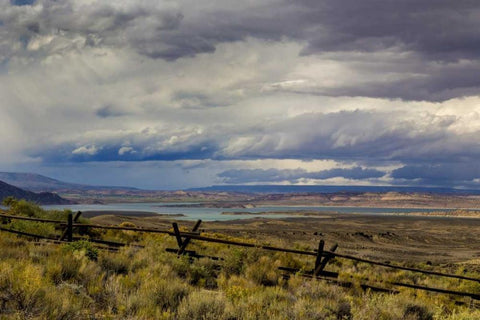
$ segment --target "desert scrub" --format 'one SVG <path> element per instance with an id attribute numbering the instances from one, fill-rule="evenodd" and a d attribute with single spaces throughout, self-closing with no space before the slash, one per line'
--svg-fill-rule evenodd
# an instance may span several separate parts
<path id="1" fill-rule="evenodd" d="M 70 252 L 72 253 L 79 252 L 84 255 L 91 260 L 96 261 L 98 257 L 98 249 L 92 245 L 92 243 L 85 240 L 80 240 L 82 241 L 77 241 L 66 244 L 63 247 L 63 251 L 66 252 Z"/>
<path id="2" fill-rule="evenodd" d="M 188 285 L 177 278 L 160 278 L 146 274 L 142 277 L 123 275 L 113 275 L 109 276 L 104 286 L 103 308 L 116 317 L 127 318 L 150 319 L 158 319 L 169 318 L 176 313 L 179 304 L 187 296 L 191 289 Z"/>
<path id="3" fill-rule="evenodd" d="M 82 287 L 65 283 L 52 290 L 47 292 L 45 299 L 47 302 L 42 311 L 41 316 L 47 319 L 62 319 L 67 320 L 91 318 L 93 315 L 91 311 L 93 305 L 93 301 L 86 293 Z"/>
<path id="4" fill-rule="evenodd" d="M 103 232 L 104 237 L 108 239 L 126 243 L 138 242 L 141 238 L 141 233 L 135 231 L 125 230 L 117 230 L 111 229 L 113 230 L 108 230 Z M 120 227 L 133 228 L 137 227 L 134 223 L 128 222 L 123 222 L 118 225 Z"/>
<path id="5" fill-rule="evenodd" d="M 33 203 L 23 200 L 18 200 L 12 197 L 8 197 L 3 200 L 3 204 L 9 208 L 6 214 L 10 215 L 31 217 L 32 218 L 38 218 L 62 221 L 66 222 L 68 215 L 72 212 L 69 210 L 45 210 Z M 57 229 L 62 229 L 60 226 L 49 223 L 3 218 L 0 221 L 5 225 L 6 228 L 10 228 L 14 230 L 38 235 L 51 238 L 58 237 Z"/>
<path id="6" fill-rule="evenodd" d="M 214 289 L 218 287 L 217 282 L 217 267 L 219 267 L 216 262 L 211 260 L 207 258 L 201 258 L 203 259 L 194 260 L 190 267 L 187 279 L 188 279 L 190 284 L 208 289 Z"/>
<path id="7" fill-rule="evenodd" d="M 76 256 L 72 253 L 68 253 L 66 254 L 58 255 L 56 260 L 52 260 L 54 259 L 49 260 L 46 265 L 46 270 L 45 275 L 55 284 L 59 284 L 65 281 L 69 281 L 78 280 L 80 273 L 80 269 L 83 262 L 81 257 Z"/>
<path id="8" fill-rule="evenodd" d="M 19 262 L 6 260 L 0 263 L 0 295 L 0 309 L 6 314 L 10 314 L 20 312 L 22 316 L 27 316 L 31 314 L 35 315 L 40 313 L 44 306 L 45 301 L 46 289 L 44 286 L 41 268 L 25 262 Z"/>
<path id="9" fill-rule="evenodd" d="M 36 318 L 59 319 L 81 319 L 90 304 L 90 300 L 85 294 L 81 294 L 70 288 L 65 287 L 55 287 L 43 277 L 41 266 L 35 266 L 26 262 L 15 263 L 12 261 L 5 261 L 0 264 L 0 299 L 0 318 L 2 315 L 12 318 Z"/>
<path id="10" fill-rule="evenodd" d="M 181 302 L 188 294 L 190 290 L 189 286 L 185 283 L 179 280 L 171 279 L 165 279 L 162 278 L 154 280 L 147 281 L 138 289 L 138 297 L 143 297 L 142 301 L 146 304 L 146 310 L 151 309 L 158 309 L 161 311 L 175 311 Z"/>
<path id="11" fill-rule="evenodd" d="M 226 302 L 223 294 L 218 292 L 205 291 L 193 291 L 187 298 L 183 300 L 179 306 L 177 315 L 179 320 L 211 320 L 235 319 L 237 318 L 225 316 L 225 310 Z"/>
<path id="12" fill-rule="evenodd" d="M 6 227 L 14 230 L 19 231 L 51 238 L 55 237 L 57 233 L 54 225 L 49 223 L 44 223 L 32 221 L 16 220 L 12 220 Z"/>
<path id="13" fill-rule="evenodd" d="M 29 251 L 30 243 L 27 241 L 16 237 L 11 235 L 1 234 L 0 237 L 0 261 L 3 261 L 7 259 L 21 259 L 29 257 Z"/>
<path id="14" fill-rule="evenodd" d="M 206 288 L 211 289 L 217 288 L 217 282 L 216 280 L 218 271 L 216 262 L 206 258 L 196 259 L 192 259 L 187 256 L 174 257 L 174 255 L 170 262 L 172 269 L 180 278 L 185 279 L 188 283 L 192 285 Z"/>
<path id="15" fill-rule="evenodd" d="M 278 269 L 280 265 L 280 260 L 274 260 L 268 256 L 261 256 L 258 261 L 250 265 L 246 268 L 245 273 L 248 278 L 253 280 L 255 283 L 266 286 L 273 286 L 277 284 L 280 278 L 280 275 Z"/>
<path id="16" fill-rule="evenodd" d="M 365 320 L 370 319 L 390 319 L 407 320 L 411 319 L 426 320 L 433 320 L 433 311 L 431 310 L 432 306 L 427 305 L 405 293 L 397 295 L 387 294 L 364 294 L 360 299 L 356 299 L 352 307 L 352 312 L 355 319 Z"/>
<path id="17" fill-rule="evenodd" d="M 44 275 L 56 285 L 58 285 L 64 282 L 74 283 L 80 285 L 86 289 L 91 282 L 95 282 L 102 271 L 98 264 L 85 255 L 85 251 L 77 251 L 71 252 L 60 249 L 52 254 L 42 265 L 44 265 Z"/>
<path id="18" fill-rule="evenodd" d="M 231 248 L 228 252 L 224 257 L 222 272 L 227 275 L 237 275 L 243 272 L 244 268 L 244 262 L 247 256 L 247 250 L 243 248 Z"/>
<path id="19" fill-rule="evenodd" d="M 449 296 L 408 289 L 400 289 L 400 295 L 380 294 L 361 291 L 358 287 L 344 288 L 322 281 L 317 281 L 294 275 L 287 281 L 282 279 L 277 269 L 278 265 L 301 266 L 312 269 L 314 259 L 264 251 L 252 248 L 228 249 L 224 246 L 192 242 L 192 248 L 201 252 L 223 257 L 225 261 L 214 261 L 207 259 L 192 260 L 165 252 L 165 248 L 177 245 L 174 238 L 161 235 L 143 235 L 138 239 L 146 248 L 126 247 L 114 253 L 98 250 L 96 260 L 87 253 L 89 249 L 95 249 L 92 244 L 84 242 L 67 244 L 59 246 L 44 243 L 40 246 L 13 235 L 0 233 L 0 317 L 19 319 L 29 318 L 64 319 L 233 319 L 326 319 L 479 319 L 480 312 L 464 306 L 456 306 Z M 369 268 L 366 264 L 343 261 L 342 273 L 358 274 L 358 278 L 340 278 L 357 283 L 367 277 L 377 280 L 415 281 L 422 284 L 448 288 L 462 285 L 465 290 L 478 290 L 476 284 L 454 280 L 443 280 L 432 277 L 417 277 L 402 271 L 387 271 L 383 268 Z M 472 272 L 471 277 L 478 277 L 478 273 Z M 468 303 L 467 299 L 456 298 Z"/>
<path id="20" fill-rule="evenodd" d="M 338 301 L 346 296 L 346 290 L 338 286 L 332 285 L 326 285 L 326 283 L 322 281 L 312 281 L 308 279 L 304 278 L 300 276 L 292 276 L 287 283 L 287 290 L 293 295 L 299 298 L 306 298 L 314 300 L 334 301 Z"/>
<path id="21" fill-rule="evenodd" d="M 290 294 L 285 290 L 279 287 L 268 287 L 258 286 L 249 290 L 248 295 L 240 295 L 235 301 L 229 305 L 228 312 L 229 316 L 233 319 L 293 319 L 292 306 L 295 301 L 295 297 Z"/>
<path id="22" fill-rule="evenodd" d="M 109 273 L 124 274 L 128 273 L 130 266 L 132 262 L 131 258 L 126 255 L 117 253 L 104 252 L 98 260 L 99 264 L 103 270 Z"/>
<path id="23" fill-rule="evenodd" d="M 68 214 L 72 212 L 69 210 L 43 210 L 40 206 L 28 201 L 24 200 L 18 200 L 12 197 L 8 197 L 3 200 L 3 204 L 8 207 L 7 214 L 31 217 L 66 221 Z"/>

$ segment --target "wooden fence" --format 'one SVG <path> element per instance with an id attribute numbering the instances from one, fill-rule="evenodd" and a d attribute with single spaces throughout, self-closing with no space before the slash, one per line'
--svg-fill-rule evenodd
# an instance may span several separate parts
<path id="1" fill-rule="evenodd" d="M 198 220 L 190 232 L 181 231 L 177 223 L 172 223 L 173 231 L 151 228 L 125 227 L 77 223 L 82 212 L 78 211 L 74 216 L 71 212 L 65 221 L 34 218 L 4 214 L 0 214 L 4 223 L 10 219 L 24 220 L 45 223 L 52 223 L 63 227 L 63 232 L 59 238 L 53 238 L 6 228 L 0 226 L 0 231 L 10 232 L 18 235 L 32 237 L 36 239 L 45 239 L 57 243 L 64 243 L 84 239 L 107 247 L 100 247 L 110 250 L 130 244 L 97 239 L 74 237 L 75 228 L 83 228 L 132 231 L 164 234 L 175 237 L 178 248 L 168 248 L 167 251 L 179 255 L 187 255 L 193 258 L 205 257 L 217 260 L 222 258 L 202 255 L 187 249 L 192 240 L 250 248 L 255 248 L 264 250 L 315 257 L 314 269 L 308 271 L 293 268 L 279 267 L 286 277 L 293 273 L 304 277 L 327 281 L 345 287 L 355 286 L 354 282 L 338 280 L 339 273 L 324 270 L 333 258 L 349 260 L 367 264 L 439 277 L 457 279 L 464 281 L 472 281 L 480 283 L 480 279 L 456 274 L 451 274 L 435 271 L 402 266 L 376 261 L 336 252 L 337 245 L 332 246 L 328 251 L 324 249 L 325 243 L 321 239 L 318 245 L 318 249 L 312 251 L 278 247 L 252 243 L 222 239 L 205 236 L 198 231 L 202 221 Z M 372 281 L 378 283 L 378 280 L 371 280 L 365 277 L 360 285 L 361 288 L 381 292 L 386 292 L 394 294 L 400 292 L 391 287 L 404 287 L 413 289 L 471 298 L 472 300 L 480 300 L 480 293 L 464 292 L 391 281 L 384 281 L 380 284 L 389 288 L 371 284 Z"/>

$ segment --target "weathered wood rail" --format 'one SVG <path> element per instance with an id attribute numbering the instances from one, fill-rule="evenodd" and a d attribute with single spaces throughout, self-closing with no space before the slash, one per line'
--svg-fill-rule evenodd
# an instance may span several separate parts
<path id="1" fill-rule="evenodd" d="M 178 248 L 166 248 L 167 252 L 174 253 L 178 255 L 186 255 L 193 258 L 208 258 L 216 260 L 222 260 L 222 258 L 203 255 L 187 249 L 192 240 L 223 244 L 227 245 L 259 249 L 268 251 L 281 252 L 315 257 L 314 268 L 310 271 L 302 271 L 298 269 L 283 267 L 278 268 L 285 272 L 284 276 L 288 277 L 292 273 L 309 278 L 328 281 L 343 287 L 350 287 L 355 286 L 353 282 L 337 280 L 339 273 L 324 270 L 328 264 L 334 257 L 382 267 L 418 273 L 433 276 L 470 281 L 480 282 L 480 278 L 471 277 L 455 274 L 451 274 L 435 271 L 402 266 L 381 262 L 336 252 L 338 245 L 334 245 L 328 250 L 324 249 L 325 244 L 324 240 L 320 240 L 317 250 L 312 251 L 278 247 L 254 243 L 237 241 L 205 236 L 198 231 L 202 221 L 198 220 L 190 232 L 181 231 L 176 222 L 172 224 L 173 231 L 151 228 L 125 227 L 77 223 L 82 212 L 78 211 L 74 216 L 70 213 L 66 221 L 0 214 L 0 222 L 7 222 L 14 219 L 56 224 L 63 227 L 63 232 L 58 239 L 11 229 L 0 227 L 0 231 L 8 232 L 37 239 L 43 239 L 57 243 L 62 243 L 80 240 L 87 240 L 91 242 L 107 246 L 107 249 L 117 249 L 122 246 L 130 245 L 141 247 L 140 245 L 115 242 L 106 240 L 77 237 L 73 236 L 75 228 L 86 228 L 112 230 L 118 230 L 164 234 L 175 237 Z M 393 287 L 404 287 L 419 290 L 466 297 L 476 300 L 480 300 L 480 293 L 463 292 L 399 282 L 393 282 L 383 281 L 382 284 Z M 392 288 L 381 287 L 370 283 L 360 283 L 361 288 L 379 292 L 398 293 L 399 291 Z M 371 281 L 378 282 L 377 280 L 363 279 L 367 282 Z"/>

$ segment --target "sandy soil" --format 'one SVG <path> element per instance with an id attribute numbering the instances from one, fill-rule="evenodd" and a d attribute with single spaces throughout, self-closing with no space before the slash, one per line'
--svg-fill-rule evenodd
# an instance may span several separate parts
<path id="1" fill-rule="evenodd" d="M 282 243 L 289 247 L 298 246 L 305 248 L 315 249 L 320 239 L 325 239 L 327 248 L 335 243 L 339 244 L 338 253 L 350 254 L 382 261 L 401 261 L 443 263 L 468 263 L 474 266 L 480 263 L 480 219 L 474 218 L 403 216 L 383 216 L 348 214 L 324 214 L 317 217 L 298 217 L 283 219 L 256 218 L 221 222 L 204 222 L 201 227 L 201 232 L 218 232 L 241 238 L 256 238 L 261 242 Z M 103 224 L 118 224 L 124 221 L 128 221 L 142 227 L 170 228 L 173 220 L 157 216 L 100 215 L 92 219 L 92 222 Z M 193 227 L 194 221 L 176 221 L 182 226 Z"/>

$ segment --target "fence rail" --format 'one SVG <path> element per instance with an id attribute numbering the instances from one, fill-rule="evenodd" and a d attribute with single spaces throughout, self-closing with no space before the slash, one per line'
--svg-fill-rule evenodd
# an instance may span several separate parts
<path id="1" fill-rule="evenodd" d="M 167 251 L 182 255 L 187 255 L 191 257 L 206 257 L 219 260 L 222 258 L 200 255 L 193 251 L 186 250 L 189 243 L 193 240 L 272 251 L 303 255 L 316 257 L 314 270 L 301 273 L 299 269 L 280 267 L 279 269 L 287 272 L 300 274 L 305 277 L 328 281 L 343 286 L 353 286 L 352 282 L 335 280 L 339 273 L 324 270 L 331 258 L 338 258 L 389 268 L 424 274 L 426 275 L 470 281 L 480 282 L 479 278 L 465 276 L 409 267 L 400 266 L 335 252 L 338 246 L 336 244 L 329 250 L 324 250 L 324 240 L 320 241 L 317 251 L 312 251 L 278 247 L 253 243 L 237 241 L 205 236 L 197 231 L 202 221 L 198 220 L 190 232 L 180 231 L 176 223 L 172 223 L 173 231 L 151 228 L 126 227 L 76 223 L 81 214 L 80 210 L 73 216 L 70 212 L 67 221 L 27 217 L 4 214 L 0 214 L 4 221 L 10 219 L 24 220 L 45 223 L 52 223 L 64 227 L 62 235 L 57 239 L 11 229 L 0 227 L 0 231 L 10 232 L 19 235 L 48 240 L 58 243 L 70 242 L 83 239 L 110 247 L 117 248 L 129 244 L 97 239 L 89 239 L 72 236 L 75 228 L 83 228 L 132 231 L 163 234 L 176 237 L 178 249 L 167 248 Z M 382 282 L 387 285 L 401 287 L 407 287 L 413 289 L 460 296 L 480 300 L 480 294 L 443 289 L 398 282 Z M 361 288 L 382 292 L 398 293 L 398 291 L 390 288 L 383 288 L 367 283 L 360 283 Z M 138 245 L 134 246 L 143 247 Z"/>
<path id="2" fill-rule="evenodd" d="M 0 214 L 0 217 L 7 218 L 7 219 L 22 220 L 34 221 L 38 222 L 49 223 L 64 224 L 65 222 L 66 221 L 58 220 L 45 219 L 28 217 L 23 216 L 19 216 L 4 214 Z"/>

